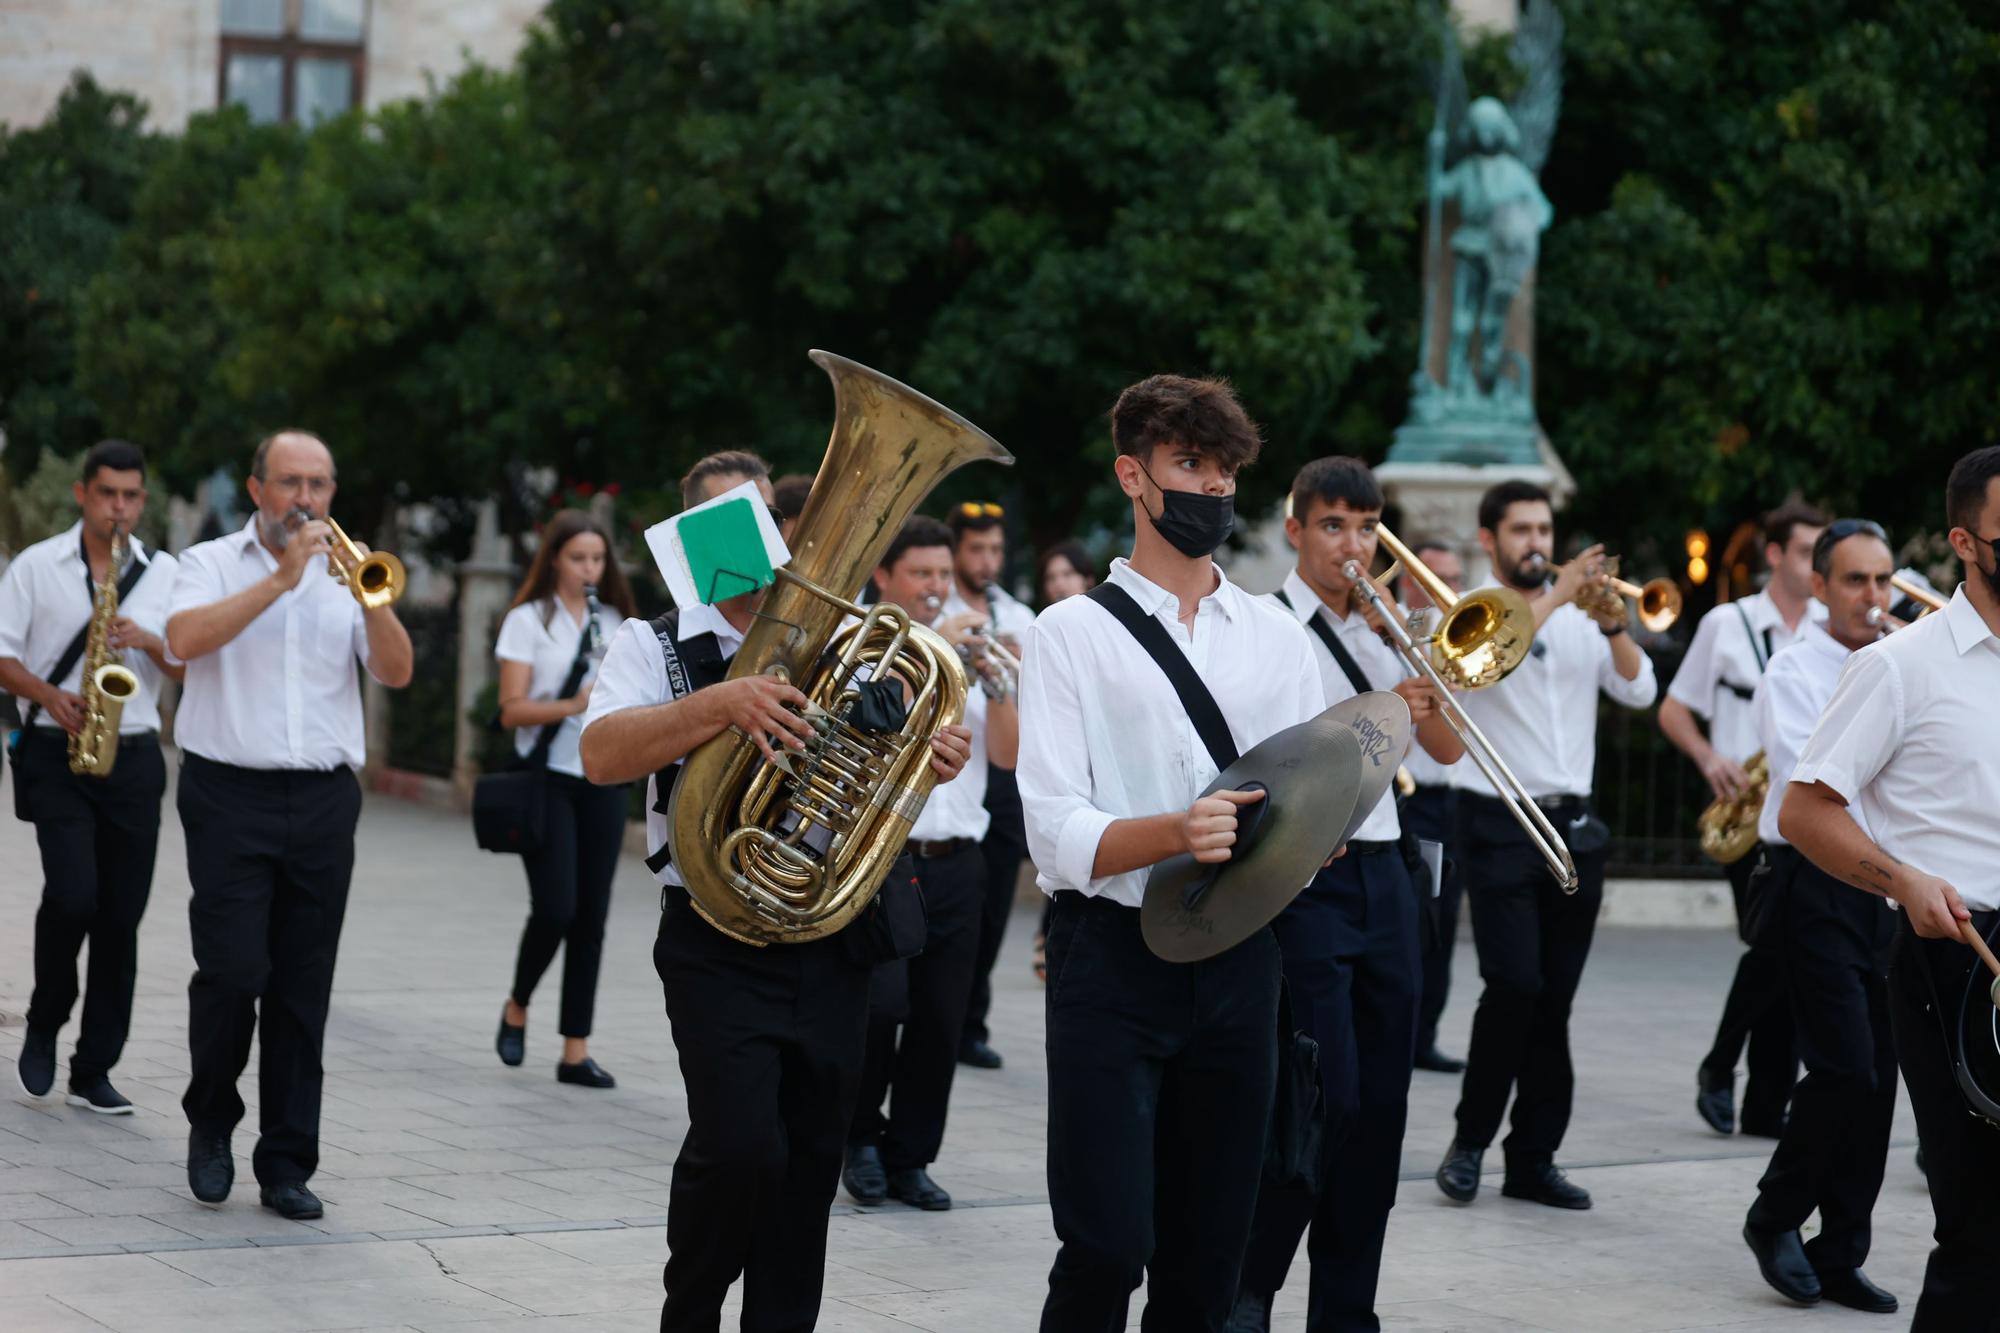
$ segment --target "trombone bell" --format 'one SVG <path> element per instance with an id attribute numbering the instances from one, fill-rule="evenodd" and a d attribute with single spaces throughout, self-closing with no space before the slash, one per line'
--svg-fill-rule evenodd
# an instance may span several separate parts
<path id="1" fill-rule="evenodd" d="M 1385 526 L 1377 525 L 1378 542 L 1421 588 L 1440 612 L 1441 620 L 1430 644 L 1430 657 L 1440 676 L 1454 689 L 1476 689 L 1495 684 L 1529 656 L 1534 632 L 1533 612 L 1525 598 L 1509 588 L 1484 588 L 1462 595 L 1455 593 Z"/>
<path id="2" fill-rule="evenodd" d="M 329 572 L 332 577 L 346 584 L 358 602 L 367 610 L 392 605 L 403 593 L 407 573 L 400 559 L 389 552 L 371 552 L 365 556 L 335 521 L 330 518 L 325 519 L 332 533 L 336 550 L 329 555 Z M 342 554 L 350 564 L 342 564 Z"/>

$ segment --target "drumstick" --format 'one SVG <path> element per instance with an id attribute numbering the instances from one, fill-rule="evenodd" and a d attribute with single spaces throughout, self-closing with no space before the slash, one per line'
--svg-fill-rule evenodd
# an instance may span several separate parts
<path id="1" fill-rule="evenodd" d="M 1995 955 L 1970 921 L 1959 922 L 1960 934 L 1965 943 L 1971 946 L 1996 978 L 2000 978 L 2000 960 Z"/>

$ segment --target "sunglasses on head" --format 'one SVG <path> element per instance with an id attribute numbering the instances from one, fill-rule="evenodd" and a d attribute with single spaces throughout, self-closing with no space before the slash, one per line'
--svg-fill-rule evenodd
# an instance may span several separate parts
<path id="1" fill-rule="evenodd" d="M 988 518 L 999 518 L 1004 516 L 1004 510 L 1001 505 L 990 502 L 963 502 L 957 506 L 957 512 L 966 519 Z"/>

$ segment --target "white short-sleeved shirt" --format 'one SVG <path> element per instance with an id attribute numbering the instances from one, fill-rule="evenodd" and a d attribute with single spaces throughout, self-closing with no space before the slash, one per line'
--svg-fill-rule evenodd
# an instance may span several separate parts
<path id="1" fill-rule="evenodd" d="M 1387 690 L 1411 674 L 1403 658 L 1377 635 L 1357 608 L 1343 619 L 1335 614 L 1293 568 L 1283 584 L 1283 601 L 1273 594 L 1266 599 L 1293 617 L 1308 633 L 1324 694 L 1324 703 L 1329 707 L 1355 697 L 1357 692 L 1336 659 L 1307 622 L 1315 616 L 1328 625 L 1374 689 Z M 1394 841 L 1401 835 L 1393 783 L 1353 835 L 1357 841 Z M 1422 747 L 1412 743 L 1411 755 Z"/>
<path id="2" fill-rule="evenodd" d="M 1855 807 L 1875 841 L 1892 857 L 1950 882 L 1967 906 L 1981 911 L 2000 908 L 2000 693 L 2000 643 L 1960 587 L 1946 608 L 1851 655 L 1835 690 L 1791 777 L 1798 784 L 1823 783 Z"/>
<path id="3" fill-rule="evenodd" d="M 0 657 L 14 657 L 33 675 L 46 679 L 77 632 L 87 626 L 95 607 L 95 591 L 82 547 L 81 520 L 66 531 L 25 548 L 0 576 Z M 128 540 L 131 557 L 147 567 L 127 597 L 121 598 L 117 612 L 155 635 L 163 635 L 178 567 L 176 558 L 163 552 L 148 552 L 136 538 Z M 135 647 L 112 655 L 134 672 L 140 684 L 137 694 L 125 702 L 119 726 L 120 735 L 131 735 L 160 729 L 159 700 L 163 674 L 150 656 Z M 81 693 L 82 654 L 57 687 L 71 693 Z M 35 726 L 60 730 L 45 710 L 36 717 Z"/>
<path id="4" fill-rule="evenodd" d="M 370 661 L 363 610 L 345 583 L 329 576 L 325 560 L 312 560 L 298 581 L 220 648 L 188 662 L 175 735 L 181 749 L 213 761 L 255 769 L 324 771 L 344 766 L 358 769 L 365 762 L 365 737 L 358 671 Z M 243 530 L 186 548 L 182 555 L 168 616 L 212 604 L 252 586 L 276 571 L 279 563 L 258 538 L 254 513 Z"/>
<path id="5" fill-rule="evenodd" d="M 1185 810 L 1217 775 L 1217 767 L 1168 678 L 1121 622 L 1087 596 L 1076 596 L 1045 609 L 1023 639 L 1019 781 L 1029 848 L 1044 893 L 1070 889 L 1135 908 L 1142 905 L 1147 869 L 1093 878 L 1098 843 L 1112 822 Z M 1216 589 L 1199 601 L 1192 633 L 1178 621 L 1178 596 L 1147 579 L 1122 558 L 1113 561 L 1108 579 L 1163 625 L 1209 688 L 1241 754 L 1277 732 L 1318 715 L 1326 705 L 1310 635 L 1288 612 L 1233 585 L 1216 566 Z"/>
<path id="6" fill-rule="evenodd" d="M 502 620 L 494 652 L 498 660 L 529 664 L 531 672 L 527 698 L 538 701 L 552 701 L 569 677 L 583 631 L 582 618 L 573 619 L 558 601 L 547 599 L 513 607 Z M 583 776 L 578 750 L 583 725 L 580 713 L 560 719 L 549 751 L 548 769 L 576 777 Z M 526 758 L 538 743 L 543 726 L 533 725 L 514 728 L 516 753 Z M 598 617 L 602 645 L 609 645 L 621 621 L 615 609 L 599 606 Z M 590 658 L 582 682 L 594 680 L 604 652 L 602 648 Z"/>
<path id="7" fill-rule="evenodd" d="M 1714 607 L 1701 619 L 1689 648 L 1666 692 L 1709 724 L 1709 743 L 1719 753 L 1740 765 L 1759 748 L 1752 701 L 1760 676 L 1777 653 L 1793 645 L 1809 625 L 1825 622 L 1826 606 L 1811 598 L 1797 630 L 1790 629 L 1767 592 L 1761 592 Z"/>
<path id="8" fill-rule="evenodd" d="M 1788 784 L 1803 750 L 1831 698 L 1852 651 L 1832 637 L 1820 622 L 1807 626 L 1798 641 L 1772 658 L 1756 692 L 1754 712 L 1759 747 L 1765 752 L 1769 781 L 1758 824 L 1760 839 L 1769 846 L 1786 845 L 1778 829 L 1778 818 Z M 1866 822 L 1857 806 L 1849 808 L 1866 832 Z"/>
<path id="9" fill-rule="evenodd" d="M 599 669 L 590 701 L 583 718 L 583 731 L 603 717 L 626 709 L 662 705 L 682 696 L 668 676 L 663 651 L 651 623 L 629 618 L 618 627 Z M 677 623 L 681 642 L 708 632 L 715 634 L 724 661 L 731 660 L 742 645 L 743 637 L 714 606 L 695 604 L 681 609 Z M 655 808 L 658 804 L 657 776 L 648 776 L 645 809 L 648 850 L 655 853 L 667 844 L 670 825 L 666 815 Z M 685 886 L 677 865 L 670 860 L 654 874 L 663 885 Z"/>

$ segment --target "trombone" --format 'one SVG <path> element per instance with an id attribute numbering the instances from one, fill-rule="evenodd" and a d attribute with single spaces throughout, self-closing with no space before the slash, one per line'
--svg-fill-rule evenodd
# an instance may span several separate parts
<path id="1" fill-rule="evenodd" d="M 1404 659 L 1439 690 L 1441 715 L 1464 745 L 1468 754 L 1547 863 L 1565 893 L 1575 893 L 1579 881 L 1572 857 L 1556 829 L 1456 699 L 1445 675 L 1420 648 L 1357 561 L 1344 563 L 1343 572 L 1363 599 L 1377 610 Z M 1445 613 L 1431 648 L 1433 655 L 1444 649 L 1447 668 L 1471 662 L 1496 662 L 1504 655 L 1494 642 L 1474 643 L 1467 638 L 1475 619 L 1485 618 L 1487 633 L 1510 644 L 1518 636 L 1523 657 L 1532 638 L 1505 614 L 1489 613 L 1493 603 L 1477 601 L 1486 594 L 1503 590 L 1485 589 L 1455 600 L 1447 587 L 1391 535 L 1378 526 L 1378 536 Z M 1531 612 L 1519 594 L 1505 592 L 1521 604 L 1519 614 L 1532 626 Z M 1518 663 L 1519 658 L 1479 684 L 1491 684 Z"/>
<path id="2" fill-rule="evenodd" d="M 1457 595 L 1383 524 L 1375 529 L 1379 544 L 1392 555 L 1392 563 L 1382 580 L 1390 583 L 1400 566 L 1422 589 L 1441 615 L 1436 630 L 1424 636 L 1433 670 L 1426 671 L 1455 689 L 1478 689 L 1495 684 L 1528 657 L 1534 634 L 1533 612 L 1525 598 L 1509 588 L 1491 587 Z M 1364 577 L 1357 579 L 1357 586 L 1373 588 Z"/>
<path id="3" fill-rule="evenodd" d="M 403 594 L 407 573 L 400 559 L 389 552 L 371 552 L 365 556 L 335 521 L 329 517 L 324 520 L 331 531 L 334 547 L 328 554 L 329 574 L 338 581 L 345 583 L 364 609 L 374 609 L 391 605 Z"/>
<path id="4" fill-rule="evenodd" d="M 1946 608 L 1948 600 L 1943 596 L 1898 575 L 1891 575 L 1891 587 L 1905 598 L 1922 608 L 1918 613 L 1918 619 Z M 1908 622 L 1901 621 L 1878 607 L 1870 607 L 1866 621 L 1886 634 L 1907 626 Z"/>

